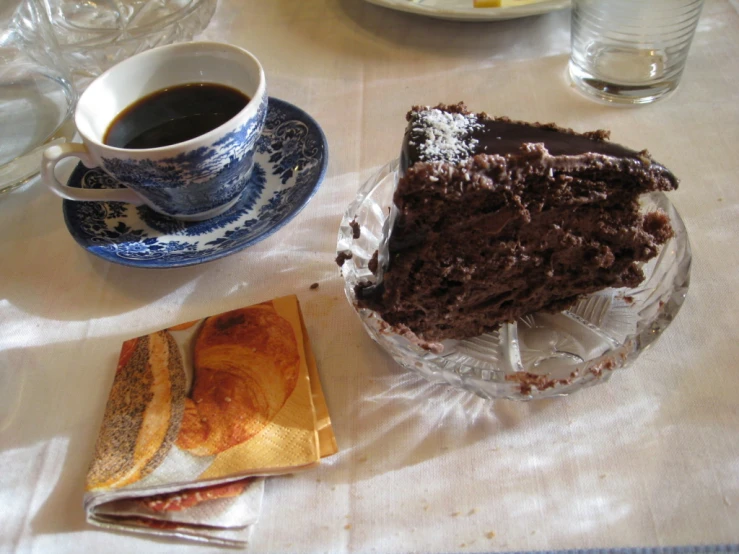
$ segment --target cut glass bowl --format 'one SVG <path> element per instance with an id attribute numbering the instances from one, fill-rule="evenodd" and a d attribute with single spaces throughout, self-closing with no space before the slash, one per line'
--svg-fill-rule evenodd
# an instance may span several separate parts
<path id="1" fill-rule="evenodd" d="M 189 40 L 206 27 L 215 11 L 217 0 L 97 0 L 93 2 L 86 0 L 44 0 L 64 57 L 78 81 L 97 76 L 113 65 L 133 55 L 151 48 Z"/>
<path id="2" fill-rule="evenodd" d="M 642 266 L 646 279 L 637 289 L 607 289 L 580 299 L 571 309 L 556 314 L 540 312 L 523 316 L 513 323 L 501 325 L 497 331 L 469 339 L 444 341 L 441 354 L 426 350 L 397 333 L 376 312 L 356 305 L 355 286 L 360 283 L 375 282 L 383 277 L 381 270 L 376 277 L 367 267 L 375 251 L 379 251 L 380 267 L 387 258 L 385 238 L 393 216 L 392 198 L 397 178 L 398 160 L 386 165 L 363 185 L 343 216 L 338 236 L 337 254 L 345 260 L 341 268 L 347 297 L 370 336 L 402 366 L 431 380 L 468 390 L 488 399 L 502 398 L 524 400 L 566 395 L 585 387 L 608 380 L 614 370 L 628 366 L 660 336 L 677 314 L 687 294 L 691 260 L 691 251 L 685 227 L 678 213 L 663 193 L 653 193 L 642 196 L 642 206 L 645 211 L 663 210 L 670 218 L 676 236 L 663 246 L 658 256 Z M 359 225 L 360 236 L 355 240 L 352 221 Z"/>

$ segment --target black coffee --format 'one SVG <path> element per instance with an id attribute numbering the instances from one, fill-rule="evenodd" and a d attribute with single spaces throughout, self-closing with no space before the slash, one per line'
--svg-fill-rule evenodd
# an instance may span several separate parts
<path id="1" fill-rule="evenodd" d="M 166 146 L 186 141 L 204 134 L 223 124 L 234 116 L 248 104 L 249 98 L 241 92 L 225 85 L 206 83 L 193 83 L 164 89 L 146 96 L 126 108 L 115 118 L 106 131 L 103 142 L 109 146 L 131 149 L 144 149 Z"/>

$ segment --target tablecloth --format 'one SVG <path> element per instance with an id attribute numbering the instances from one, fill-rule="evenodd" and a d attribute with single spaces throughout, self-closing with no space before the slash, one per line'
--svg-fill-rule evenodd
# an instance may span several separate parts
<path id="1" fill-rule="evenodd" d="M 202 39 L 232 42 L 255 53 L 265 66 L 270 94 L 300 106 L 318 121 L 328 138 L 330 157 L 326 178 L 310 204 L 281 231 L 245 250 L 211 263 L 178 269 L 148 270 L 115 265 L 92 256 L 76 244 L 65 228 L 60 200 L 37 181 L 0 199 L 0 552 L 204 552 L 218 549 L 100 531 L 86 525 L 81 504 L 85 477 L 122 340 L 160 328 L 295 292 L 302 303 L 341 452 L 313 471 L 268 480 L 261 519 L 247 549 L 252 552 L 469 552 L 739 544 L 739 185 L 739 1 L 707 0 L 681 86 L 672 97 L 647 107 L 621 109 L 593 103 L 573 90 L 565 76 L 569 44 L 568 10 L 518 20 L 470 24 L 435 20 L 378 7 L 359 0 L 222 0 Z M 464 100 L 472 110 L 526 120 L 551 121 L 578 130 L 611 129 L 613 141 L 648 150 L 682 179 L 680 189 L 670 196 L 686 223 L 693 249 L 692 283 L 684 307 L 662 338 L 629 369 L 617 372 L 609 382 L 563 398 L 525 403 L 489 401 L 425 381 L 399 367 L 368 337 L 343 293 L 343 283 L 333 259 L 340 216 L 364 180 L 399 153 L 405 113 L 412 105 Z"/>

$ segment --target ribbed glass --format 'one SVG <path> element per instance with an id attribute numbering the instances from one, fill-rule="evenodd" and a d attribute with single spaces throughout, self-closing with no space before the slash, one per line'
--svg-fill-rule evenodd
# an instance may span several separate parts
<path id="1" fill-rule="evenodd" d="M 705 0 L 572 0 L 570 77 L 579 89 L 589 95 L 608 102 L 639 104 L 652 102 L 675 90 L 683 73 L 691 44 L 703 5 Z"/>

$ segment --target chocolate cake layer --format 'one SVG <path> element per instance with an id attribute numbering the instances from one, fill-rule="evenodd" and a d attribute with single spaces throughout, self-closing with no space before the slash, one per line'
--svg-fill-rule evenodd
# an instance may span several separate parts
<path id="1" fill-rule="evenodd" d="M 644 152 L 637 152 L 609 142 L 604 131 L 582 134 L 550 125 L 528 124 L 468 113 L 463 105 L 411 110 L 403 147 L 403 173 L 393 199 L 399 212 L 389 242 L 389 263 L 380 286 L 357 289 L 359 301 L 378 311 L 388 324 L 411 329 L 423 342 L 476 336 L 523 315 L 541 310 L 556 311 L 564 309 L 584 295 L 609 287 L 636 287 L 644 277 L 637 264 L 651 259 L 673 234 L 667 216 L 661 213 L 640 214 L 638 199 L 644 192 L 676 189 L 678 179 Z"/>

